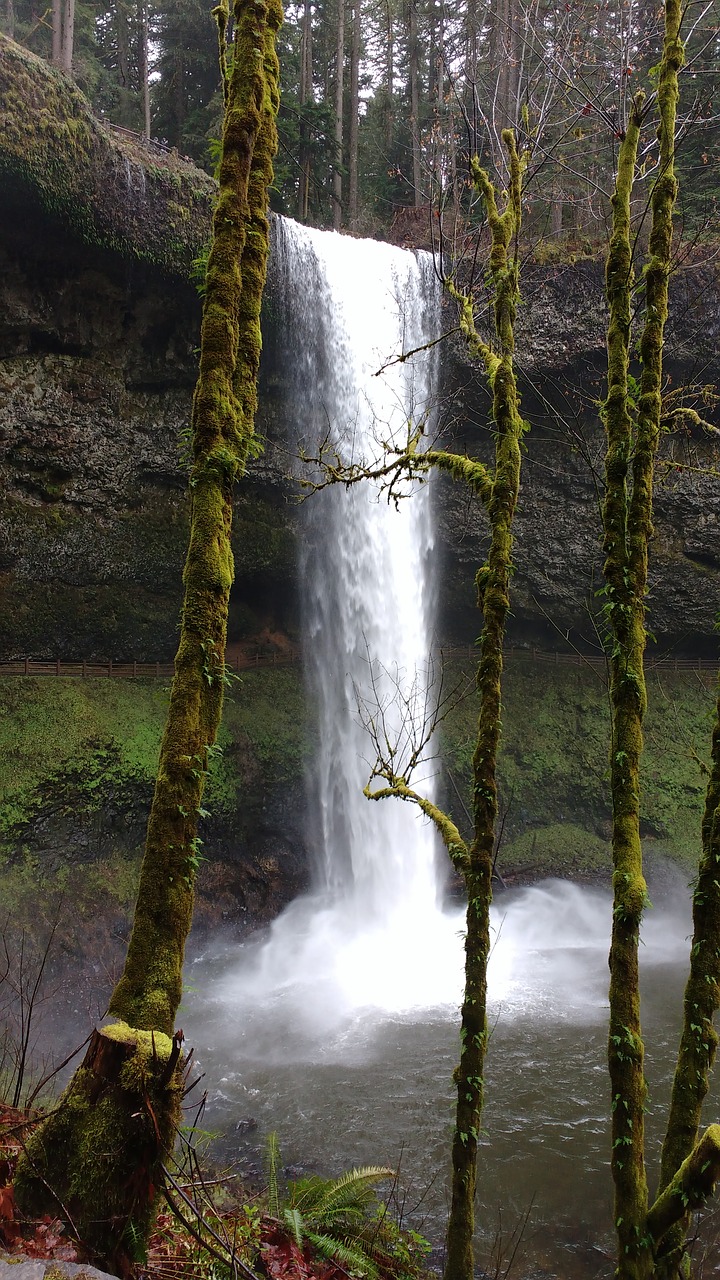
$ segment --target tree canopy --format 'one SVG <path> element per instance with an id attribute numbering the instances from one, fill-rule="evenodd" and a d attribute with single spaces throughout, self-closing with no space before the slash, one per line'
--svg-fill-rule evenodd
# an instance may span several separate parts
<path id="1" fill-rule="evenodd" d="M 551 242 L 560 236 L 593 245 L 602 240 L 622 131 L 621 121 L 636 84 L 655 78 L 660 55 L 654 6 L 647 3 L 605 5 L 586 0 L 555 7 L 544 0 L 525 7 L 516 0 L 402 0 L 301 0 L 289 6 L 280 42 L 282 104 L 279 119 L 280 145 L 272 201 L 275 210 L 321 226 L 345 226 L 366 234 L 387 234 L 400 210 L 409 206 L 427 212 L 416 224 L 428 234 L 428 206 L 444 206 L 464 227 L 483 212 L 467 176 L 469 151 L 477 145 L 480 163 L 502 181 L 501 129 L 512 126 L 530 159 L 524 181 L 526 234 Z M 31 0 L 3 0 L 2 29 L 35 52 L 68 67 L 98 115 L 119 126 L 149 134 L 212 171 L 221 130 L 222 100 L 212 5 L 201 0 L 101 0 L 66 0 L 64 11 L 74 10 L 71 53 L 59 10 Z M 686 222 L 702 227 L 717 199 L 718 143 L 714 122 L 718 41 L 718 0 L 690 7 L 685 23 L 689 73 L 683 78 L 679 111 L 683 135 L 678 162 L 682 193 L 679 208 Z M 650 180 L 659 155 L 650 139 L 638 160 L 643 170 L 635 199 L 644 199 L 643 176 Z"/>

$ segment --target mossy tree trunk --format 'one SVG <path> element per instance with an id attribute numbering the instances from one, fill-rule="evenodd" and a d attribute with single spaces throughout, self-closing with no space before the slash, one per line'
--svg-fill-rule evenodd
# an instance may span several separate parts
<path id="1" fill-rule="evenodd" d="M 644 1158 L 644 1120 L 645 1088 L 641 1031 L 638 958 L 640 922 L 646 898 L 640 838 L 639 773 L 642 750 L 642 722 L 646 706 L 643 654 L 645 645 L 644 598 L 646 587 L 646 557 L 630 555 L 630 507 L 629 476 L 635 445 L 636 425 L 632 411 L 628 378 L 633 275 L 630 218 L 630 203 L 644 101 L 642 93 L 635 98 L 620 152 L 616 190 L 613 199 L 613 227 L 605 277 L 610 311 L 608 334 L 608 393 L 604 411 L 607 440 L 605 470 L 604 535 L 606 612 L 610 630 L 611 772 L 613 876 L 613 916 L 610 967 L 609 1065 L 612 1102 L 612 1170 L 615 1187 L 614 1215 L 619 1247 L 618 1275 L 634 1280 L 648 1274 L 651 1260 L 645 1229 L 647 1186 Z M 651 491 L 645 491 L 645 540 L 650 536 Z M 634 548 L 639 549 L 643 533 L 636 527 Z"/>
<path id="2" fill-rule="evenodd" d="M 646 1093 L 643 1065 L 638 958 L 640 924 L 646 896 L 640 835 L 640 768 L 643 745 L 642 724 L 646 706 L 644 663 L 648 552 L 652 529 L 653 482 L 662 408 L 662 349 L 668 309 L 668 281 L 671 265 L 672 221 L 677 192 L 674 161 L 679 72 L 684 59 L 679 33 L 681 13 L 677 0 L 665 4 L 665 39 L 658 80 L 659 128 L 659 172 L 652 191 L 649 255 L 644 271 L 645 315 L 638 349 L 642 368 L 639 399 L 635 406 L 628 377 L 633 279 L 630 209 L 640 131 L 645 112 L 644 94 L 635 97 L 620 150 L 606 278 L 610 316 L 608 332 L 608 393 L 604 411 L 607 441 L 603 519 L 604 534 L 606 614 L 610 633 L 610 693 L 612 724 L 610 772 L 613 821 L 613 917 L 610 959 L 610 1019 L 608 1052 L 612 1103 L 612 1169 L 615 1188 L 614 1216 L 618 1242 L 617 1276 L 624 1280 L 641 1280 L 655 1271 L 655 1254 L 667 1216 L 655 1205 L 648 1216 L 648 1191 L 645 1168 L 644 1112 Z M 697 1132 L 697 1116 L 690 1141 L 686 1122 L 684 1139 L 665 1155 L 662 1192 L 693 1148 Z M 675 1099 L 671 1128 L 677 1140 L 680 1127 Z M 706 814 L 705 833 L 707 843 L 712 825 Z"/>
<path id="3" fill-rule="evenodd" d="M 693 933 L 689 976 L 685 992 L 683 1027 L 662 1156 L 659 1192 L 664 1193 L 697 1142 L 702 1105 L 708 1090 L 718 1039 L 712 1021 L 720 1003 L 720 699 L 718 695 L 712 743 L 712 762 L 702 826 L 702 853 L 698 877 L 693 896 Z M 673 130 L 678 92 L 677 77 L 684 60 L 680 34 L 681 10 L 677 0 L 666 0 L 665 48 L 658 89 L 661 116 L 660 137 L 661 174 L 653 194 L 653 234 L 650 243 L 651 263 L 648 272 L 648 302 L 654 301 L 658 317 L 654 329 L 648 332 L 648 347 L 652 353 L 662 344 L 663 292 L 662 263 L 669 258 L 670 220 L 675 193 Z M 671 1274 L 682 1251 L 689 1214 L 685 1215 L 662 1242 L 659 1259 L 666 1275 Z M 659 385 L 647 388 L 652 395 L 659 395 Z"/>
<path id="4" fill-rule="evenodd" d="M 497 802 L 497 758 L 501 727 L 501 687 L 504 637 L 509 604 L 509 583 L 512 566 L 512 527 L 519 489 L 521 462 L 521 441 L 525 428 L 520 412 L 513 364 L 515 315 L 519 298 L 518 259 L 511 251 L 520 225 L 522 167 L 511 131 L 503 134 L 510 161 L 510 184 L 504 213 L 498 213 L 493 186 L 475 161 L 472 178 L 485 199 L 492 236 L 490 267 L 494 292 L 494 314 L 499 353 L 483 352 L 492 391 L 496 437 L 495 470 L 486 500 L 491 539 L 487 561 L 475 578 L 483 617 L 477 683 L 480 705 L 473 765 L 473 838 L 469 847 L 465 880 L 468 898 L 465 949 L 465 986 L 461 1015 L 461 1055 L 457 1071 L 457 1108 L 452 1150 L 452 1195 L 447 1234 L 445 1280 L 471 1280 L 474 1273 L 473 1258 L 474 1209 L 478 1145 L 483 1095 L 484 1060 L 487 1041 L 487 968 L 490 949 L 490 911 Z"/>
<path id="5" fill-rule="evenodd" d="M 233 568 L 230 540 L 233 487 L 252 449 L 261 340 L 259 319 L 268 250 L 267 195 L 276 143 L 275 121 L 278 105 L 278 68 L 274 41 L 283 17 L 279 0 L 236 0 L 232 75 L 224 71 L 224 37 L 230 10 L 217 8 L 225 88 L 225 113 L 218 195 L 208 267 L 201 336 L 200 366 L 193 407 L 193 464 L 190 480 L 191 520 L 179 645 L 147 836 L 134 922 L 124 969 L 108 1006 L 116 1023 L 96 1033 L 87 1056 L 55 1112 L 34 1136 L 16 1175 L 16 1196 L 21 1209 L 30 1215 L 62 1212 L 105 1264 L 117 1267 L 148 1228 L 154 1191 L 162 1176 L 161 1165 L 172 1145 L 179 1106 L 179 1038 L 172 1033 L 181 995 L 184 948 L 191 922 L 195 876 L 199 859 L 198 827 L 204 784 L 222 710 L 227 613 Z"/>
<path id="6" fill-rule="evenodd" d="M 487 967 L 490 948 L 490 913 L 497 802 L 497 756 L 500 739 L 503 650 L 512 566 L 513 522 L 520 482 L 521 442 L 526 426 L 521 417 L 513 363 L 515 318 L 519 297 L 517 239 L 520 223 L 523 162 L 517 151 L 513 132 L 505 131 L 502 138 L 508 154 L 510 177 L 503 213 L 498 207 L 496 190 L 476 159 L 472 162 L 472 181 L 485 202 L 492 238 L 490 261 L 497 351 L 483 342 L 476 329 L 471 299 L 449 281 L 447 286 L 459 305 L 460 327 L 471 353 L 483 360 L 492 392 L 496 443 L 494 470 L 467 456 L 439 450 L 416 451 L 418 437 L 413 438 L 406 453 L 374 472 L 377 478 L 404 468 L 414 475 L 435 467 L 465 484 L 486 509 L 491 536 L 487 561 L 476 573 L 478 604 L 484 616 L 476 681 L 480 704 L 473 764 L 473 839 L 466 842 L 448 816 L 410 786 L 409 770 L 402 777 L 394 773 L 392 752 L 383 763 L 382 748 L 365 795 L 376 800 L 394 796 L 417 804 L 434 823 L 458 872 L 463 878 L 467 893 L 464 996 L 461 1011 L 461 1058 L 455 1073 L 457 1088 L 456 1118 L 452 1148 L 452 1198 L 448 1223 L 445 1280 L 473 1280 L 473 1246 L 477 1153 L 483 1098 L 484 1065 L 487 1042 Z M 351 472 L 335 470 L 332 479 L 346 481 L 362 477 Z M 382 778 L 388 785 L 373 788 L 373 778 Z"/>
<path id="7" fill-rule="evenodd" d="M 683 1025 L 666 1132 L 663 1144 L 658 1196 L 666 1195 L 683 1163 L 692 1155 L 697 1142 L 703 1103 L 707 1094 L 718 1042 L 713 1020 L 720 1002 L 720 692 L 718 693 L 712 743 L 712 762 L 702 826 L 702 853 L 698 876 L 693 895 L 693 934 L 690 957 L 690 972 L 685 989 Z M 687 1198 L 680 1217 L 659 1241 L 657 1274 L 670 1280 L 681 1272 L 688 1225 L 695 1202 Z M 705 1160 L 699 1164 L 705 1173 Z"/>

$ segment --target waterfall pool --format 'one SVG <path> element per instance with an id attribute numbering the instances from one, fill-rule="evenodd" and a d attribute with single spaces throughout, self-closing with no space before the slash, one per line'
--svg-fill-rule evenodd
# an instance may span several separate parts
<path id="1" fill-rule="evenodd" d="M 267 971 L 260 982 L 258 965 L 272 953 L 263 937 L 240 947 L 221 940 L 187 966 L 191 988 L 184 1015 L 210 1088 L 204 1125 L 218 1131 L 221 1157 L 239 1161 L 239 1171 L 258 1176 L 266 1133 L 278 1132 L 283 1163 L 296 1171 L 335 1174 L 352 1165 L 400 1162 L 407 1217 L 437 1246 L 441 1246 L 446 1213 L 461 970 L 460 915 L 441 917 L 435 937 L 425 927 L 425 952 L 436 960 L 432 1002 L 423 1004 L 413 956 L 398 935 L 394 966 L 384 987 L 379 979 L 388 954 L 376 956 L 379 969 L 345 984 L 347 957 L 334 964 L 339 942 L 320 930 L 315 941 L 326 957 L 324 980 L 304 974 L 295 957 L 273 984 Z M 559 881 L 499 894 L 494 909 L 495 944 L 490 968 L 490 1038 L 478 1192 L 479 1259 L 494 1275 L 493 1250 L 499 1238 L 507 1265 L 514 1235 L 529 1210 L 513 1275 L 588 1280 L 612 1275 L 611 1196 L 606 1048 L 609 899 L 606 893 Z M 647 914 L 643 950 L 643 1014 L 649 1086 L 648 1141 L 651 1178 L 655 1172 L 679 1024 L 690 921 L 688 903 L 679 881 Z M 373 960 L 371 928 L 354 952 L 359 964 Z M 318 903 L 296 906 L 297 917 L 318 921 Z M 717 1113 L 708 1101 L 708 1122 Z M 405 1000 L 398 998 L 406 976 Z"/>

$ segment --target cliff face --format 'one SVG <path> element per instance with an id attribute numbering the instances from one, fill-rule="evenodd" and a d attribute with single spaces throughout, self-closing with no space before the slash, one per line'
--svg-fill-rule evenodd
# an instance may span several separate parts
<path id="1" fill-rule="evenodd" d="M 98 126 L 72 84 L 43 62 L 0 37 L 0 600 L 0 656 L 159 658 L 174 654 L 187 524 L 186 477 L 181 459 L 196 371 L 200 303 L 189 270 L 209 236 L 213 181 L 179 158 L 143 148 Z M 257 629 L 264 620 L 266 592 L 290 601 L 293 592 L 294 554 L 283 469 L 272 462 L 272 447 L 238 494 L 234 547 L 238 579 L 234 621 L 236 632 Z M 243 603 L 248 592 L 261 612 L 258 618 Z"/>
<path id="2" fill-rule="evenodd" d="M 101 128 L 62 75 L 0 36 L 0 657 L 164 659 L 174 654 L 187 526 L 187 498 L 182 453 L 194 381 L 201 304 L 189 272 L 209 233 L 212 181 L 181 160 L 142 148 Z M 126 928 L 164 711 L 160 683 L 7 679 L 0 682 L 0 754 L 13 765 L 0 773 L 0 847 L 4 900 L 22 920 L 35 921 L 41 896 L 51 912 L 63 895 L 72 905 L 72 948 Z M 591 619 L 600 573 L 598 500 L 603 450 L 596 403 L 603 394 L 604 309 L 601 263 L 528 267 L 517 340 L 524 413 L 532 422 L 524 465 L 513 593 L 513 639 L 559 648 L 566 632 L 590 644 L 596 640 Z M 226 714 L 224 772 L 214 786 L 199 900 L 200 922 L 226 920 L 239 930 L 268 919 L 307 879 L 304 767 L 310 751 L 302 683 L 296 670 L 254 673 Z M 606 858 L 605 738 L 598 728 L 602 696 L 586 689 L 580 676 L 509 665 L 503 795 L 521 795 L 506 826 L 512 841 L 507 868 L 574 873 L 595 869 Z M 296 416 L 290 387 L 281 335 L 282 285 L 271 264 L 258 428 L 267 446 L 237 490 L 233 546 L 237 574 L 230 619 L 231 639 L 296 628 L 296 548 L 303 529 L 295 482 Z M 657 640 L 688 653 L 714 649 L 713 626 L 720 596 L 720 500 L 709 466 L 720 469 L 715 437 L 697 434 L 667 438 L 662 450 L 673 466 L 659 486 L 649 609 Z M 482 514 L 458 486 L 438 480 L 436 498 L 441 637 L 468 644 L 478 633 L 473 581 L 487 544 Z M 671 386 L 719 381 L 720 289 L 714 269 L 696 266 L 677 275 L 668 348 Z M 655 746 L 668 787 L 653 797 L 646 830 L 671 853 L 687 856 L 683 840 L 701 808 L 703 779 L 687 774 L 687 751 L 674 763 L 670 747 L 703 733 L 704 697 L 676 728 L 661 700 Z M 487 396 L 482 380 L 450 343 L 442 354 L 444 440 L 491 454 Z M 446 755 L 461 784 L 467 778 L 473 711 L 468 722 L 446 727 Z"/>
<path id="3" fill-rule="evenodd" d="M 597 646 L 598 591 L 602 584 L 600 503 L 605 445 L 595 402 L 604 394 L 601 352 L 564 367 L 535 369 L 523 379 L 523 411 L 533 426 L 526 439 L 517 521 L 510 635 L 516 641 L 563 650 L 567 634 L 581 648 Z M 649 572 L 648 621 L 660 651 L 698 655 L 716 653 L 714 626 L 720 602 L 720 437 L 697 430 L 662 438 L 654 501 L 654 535 Z M 460 488 L 441 480 L 438 521 L 445 568 L 441 598 L 445 632 L 462 640 L 477 623 L 468 587 L 488 548 L 483 512 L 467 501 Z M 456 399 L 455 425 L 450 427 L 456 443 L 490 456 L 491 445 L 485 423 L 478 423 L 477 404 L 482 402 L 473 374 L 456 368 L 456 385 L 463 383 Z M 668 362 L 675 386 L 693 377 L 691 366 Z M 712 377 L 705 364 L 702 377 Z"/>
<path id="4" fill-rule="evenodd" d="M 2 37 L 0 44 L 0 594 L 0 657 L 155 659 L 173 655 L 187 517 L 182 441 L 189 420 L 200 302 L 187 274 L 209 231 L 212 181 L 181 160 L 128 143 L 93 121 L 79 93 L 58 73 Z M 525 413 L 531 420 L 519 513 L 513 626 L 516 637 L 557 647 L 558 631 L 594 639 L 589 615 L 600 572 L 598 498 L 603 449 L 595 402 L 601 397 L 604 330 L 601 263 L 528 268 L 517 341 Z M 238 489 L 234 543 L 237 576 L 230 627 L 235 639 L 273 625 L 292 632 L 294 621 L 295 542 L 299 519 L 292 480 L 293 407 L 283 386 L 283 357 L 272 316 L 283 299 L 270 287 L 259 428 L 269 444 Z M 665 453 L 686 468 L 670 470 L 658 490 L 650 610 L 657 639 L 693 651 L 709 643 L 720 593 L 720 510 L 715 479 L 703 470 L 718 463 L 715 438 L 684 436 L 667 440 Z M 437 485 L 438 540 L 443 563 L 440 630 L 445 639 L 473 640 L 478 627 L 472 580 L 486 548 L 482 517 L 459 488 L 443 481 Z M 714 269 L 696 266 L 677 275 L 668 348 L 673 386 L 717 378 L 720 287 Z M 481 379 L 465 365 L 459 349 L 443 355 L 443 436 L 471 449 L 490 449 L 486 398 Z"/>

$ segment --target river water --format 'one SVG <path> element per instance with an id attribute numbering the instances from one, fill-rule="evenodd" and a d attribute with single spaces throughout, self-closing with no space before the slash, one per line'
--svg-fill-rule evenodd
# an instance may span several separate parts
<path id="1" fill-rule="evenodd" d="M 257 973 L 267 938 L 263 935 L 241 946 L 219 939 L 189 966 L 186 1018 L 210 1089 L 205 1122 L 221 1134 L 219 1149 L 245 1172 L 259 1170 L 265 1134 L 277 1131 L 284 1163 L 294 1169 L 329 1174 L 366 1163 L 401 1164 L 408 1216 L 439 1247 L 444 1233 L 453 1106 L 452 1070 L 457 1059 L 461 972 L 460 915 L 453 911 L 441 917 L 447 931 L 444 952 L 426 938 L 436 975 L 433 996 L 444 982 L 446 1002 L 412 1007 L 399 994 L 406 963 L 412 1000 L 418 997 L 417 956 L 395 955 L 396 973 L 383 993 L 379 984 L 385 956 L 355 1003 L 356 988 L 345 986 L 345 958 L 336 966 L 329 955 L 323 981 L 310 981 L 288 967 L 280 983 L 257 998 Z M 610 910 L 608 893 L 560 881 L 499 894 L 493 912 L 495 938 L 490 973 L 490 1042 L 478 1193 L 479 1255 L 489 1268 L 499 1229 L 506 1254 L 512 1250 L 512 1234 L 529 1210 L 514 1275 L 590 1278 L 612 1275 L 611 1195 L 606 1055 L 607 968 Z M 683 883 L 670 876 L 645 920 L 643 956 L 643 1013 L 650 1094 L 648 1125 L 650 1157 L 657 1156 L 679 1025 L 690 919 Z M 384 1007 L 361 1001 L 383 995 Z"/>

